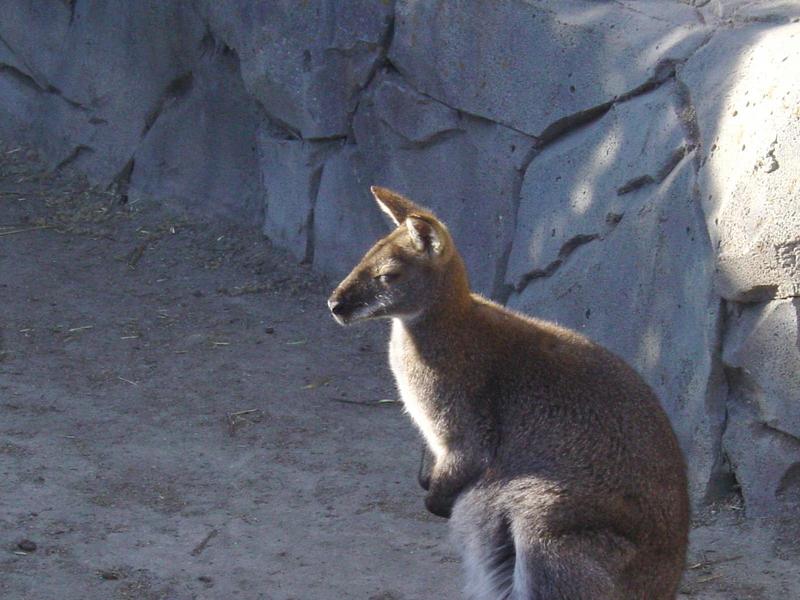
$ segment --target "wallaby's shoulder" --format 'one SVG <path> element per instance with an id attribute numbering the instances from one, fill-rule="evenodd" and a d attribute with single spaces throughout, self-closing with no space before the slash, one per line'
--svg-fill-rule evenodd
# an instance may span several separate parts
<path id="1" fill-rule="evenodd" d="M 599 385 L 652 399 L 652 392 L 633 368 L 615 353 L 576 331 L 552 322 L 524 315 L 473 293 L 472 341 L 482 352 L 491 354 L 494 365 L 495 376 L 506 377 L 513 381 L 522 378 L 542 382 L 567 384 L 570 389 L 579 389 L 587 392 L 587 397 L 595 397 L 595 387 Z"/>
<path id="2" fill-rule="evenodd" d="M 537 351 L 550 354 L 568 351 L 573 354 L 596 351 L 602 351 L 601 347 L 585 336 L 575 331 L 557 324 L 520 313 L 475 293 L 471 294 L 473 303 L 472 320 L 476 335 L 485 341 L 493 339 L 499 341 L 501 346 L 521 350 L 520 345 L 528 351 Z"/>

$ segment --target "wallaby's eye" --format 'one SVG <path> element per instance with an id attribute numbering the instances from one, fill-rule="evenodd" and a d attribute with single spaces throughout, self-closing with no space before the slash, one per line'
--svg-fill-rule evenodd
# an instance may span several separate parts
<path id="1" fill-rule="evenodd" d="M 390 272 L 386 273 L 383 273 L 375 277 L 380 283 L 384 284 L 388 284 L 394 281 L 399 277 L 400 273 L 398 272 Z"/>

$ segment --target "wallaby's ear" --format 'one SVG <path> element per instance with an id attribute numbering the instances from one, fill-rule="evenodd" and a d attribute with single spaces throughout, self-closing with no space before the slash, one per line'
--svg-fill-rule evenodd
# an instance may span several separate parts
<path id="1" fill-rule="evenodd" d="M 416 206 L 413 202 L 401 195 L 386 188 L 371 185 L 370 189 L 378 204 L 382 211 L 388 215 L 394 222 L 398 226 L 403 223 L 410 214 L 415 213 L 426 212 L 420 207 Z"/>
<path id="2" fill-rule="evenodd" d="M 408 216 L 405 222 L 410 236 L 416 249 L 422 252 L 429 251 L 434 254 L 440 255 L 444 250 L 445 240 L 443 234 L 434 223 L 425 218 L 413 214 Z"/>

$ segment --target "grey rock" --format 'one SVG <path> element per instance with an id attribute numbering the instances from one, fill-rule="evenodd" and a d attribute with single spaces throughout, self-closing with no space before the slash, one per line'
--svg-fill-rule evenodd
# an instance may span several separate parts
<path id="1" fill-rule="evenodd" d="M 634 218 L 640 205 L 649 197 L 650 187 L 664 179 L 686 153 L 689 143 L 683 130 L 673 84 L 667 84 L 653 92 L 613 106 L 600 120 L 552 144 L 534 158 L 526 172 L 522 188 L 516 231 L 505 281 L 520 289 L 530 277 L 543 275 L 557 266 L 577 246 L 603 236 L 614 228 L 620 220 Z"/>
<path id="2" fill-rule="evenodd" d="M 1 38 L 0 41 L 0 72 L 7 73 L 15 73 L 24 77 L 28 77 L 33 81 L 29 82 L 35 87 L 40 87 L 33 78 L 22 61 Z"/>
<path id="3" fill-rule="evenodd" d="M 315 205 L 325 159 L 338 144 L 334 143 L 277 138 L 262 128 L 258 137 L 260 169 L 265 193 L 265 209 L 264 232 L 274 243 L 289 250 L 299 261 L 313 261 L 313 218 Z"/>
<path id="4" fill-rule="evenodd" d="M 39 146 L 45 158 L 55 166 L 68 160 L 84 171 L 96 182 L 107 184 L 126 174 L 132 156 L 154 113 L 172 84 L 189 73 L 202 48 L 200 43 L 205 29 L 187 0 L 129 2 L 115 0 L 102 3 L 76 3 L 68 29 L 63 27 L 63 8 L 53 11 L 53 20 L 61 25 L 44 28 L 46 42 L 37 60 L 24 58 L 25 65 L 32 65 L 31 77 L 44 89 L 35 109 L 36 117 L 28 126 L 28 138 Z M 12 52 L 23 57 L 37 51 L 30 40 L 22 41 L 19 51 L 10 39 L 4 38 Z"/>
<path id="5" fill-rule="evenodd" d="M 354 131 L 356 138 L 364 144 L 370 143 L 379 132 L 369 129 L 369 125 L 376 126 L 364 122 L 369 119 L 381 121 L 381 125 L 403 140 L 406 146 L 410 147 L 433 143 L 444 134 L 463 130 L 458 112 L 431 98 L 414 91 L 397 75 L 386 75 L 378 78 L 377 83 L 364 98 L 361 115 L 354 123 Z"/>
<path id="6" fill-rule="evenodd" d="M 45 155 L 50 155 L 54 165 L 82 146 L 75 143 L 61 127 L 60 119 L 86 119 L 81 113 L 79 104 L 64 98 L 62 92 L 50 82 L 49 76 L 63 59 L 61 52 L 69 26 L 70 12 L 64 4 L 56 1 L 35 3 L 13 0 L 3 4 L 3 17 L 0 21 L 0 134 L 16 140 L 25 140 L 34 145 Z"/>
<path id="7" fill-rule="evenodd" d="M 71 10 L 67 3 L 59 0 L 43 0 L 36 2 L 25 0 L 4 0 L 3 5 L 3 17 L 0 21 L 0 64 L 13 66 L 31 77 L 38 87 L 45 91 L 57 77 L 57 71 L 63 60 L 63 46 L 72 18 Z"/>
<path id="8" fill-rule="evenodd" d="M 723 359 L 727 367 L 740 370 L 738 378 L 746 384 L 750 399 L 757 412 L 759 421 L 773 429 L 782 431 L 800 439 L 800 345 L 800 298 L 773 302 L 762 305 L 747 305 L 738 310 L 738 314 L 729 318 L 724 347 Z"/>
<path id="9" fill-rule="evenodd" d="M 749 403 L 746 397 L 729 401 L 727 426 L 723 440 L 725 451 L 736 474 L 745 503 L 747 517 L 763 517 L 785 512 L 794 515 L 800 506 L 800 439 L 771 428 L 760 421 L 757 415 L 758 409 Z"/>
<path id="10" fill-rule="evenodd" d="M 513 234 L 521 171 L 528 162 L 534 140 L 515 131 L 488 121 L 461 114 L 413 90 L 398 76 L 389 74 L 378 78 L 362 100 L 353 124 L 358 151 L 357 160 L 362 179 L 397 190 L 435 211 L 448 226 L 467 264 L 473 287 L 486 295 L 498 295 L 501 290 L 506 258 Z"/>
<path id="11" fill-rule="evenodd" d="M 328 275 L 336 281 L 343 277 L 359 262 L 363 255 L 378 238 L 388 233 L 389 227 L 372 199 L 369 187 L 374 182 L 360 177 L 356 167 L 357 160 L 355 147 L 351 145 L 345 147 L 326 162 L 323 169 L 316 202 L 314 221 L 314 236 L 315 240 L 313 264 L 316 269 Z"/>
<path id="12" fill-rule="evenodd" d="M 794 0 L 760 0 L 756 2 L 749 0 L 712 0 L 709 5 L 715 17 L 724 23 L 744 24 L 758 22 L 785 22 L 800 16 L 800 5 Z"/>
<path id="13" fill-rule="evenodd" d="M 692 192 L 695 181 L 692 156 L 688 155 L 661 184 L 640 190 L 645 196 L 637 210 L 627 213 L 613 230 L 589 244 L 578 247 L 553 273 L 529 281 L 524 289 L 510 298 L 509 305 L 518 310 L 574 328 L 607 347 L 624 358 L 638 370 L 655 390 L 672 421 L 689 463 L 690 485 L 694 498 L 702 498 L 714 467 L 724 416 L 723 398 L 717 380 L 716 356 L 719 304 L 712 285 L 713 254 L 704 231 L 703 221 Z"/>
<path id="14" fill-rule="evenodd" d="M 723 297 L 736 301 L 754 302 L 800 295 L 800 211 L 797 200 L 797 180 L 800 175 L 800 122 L 792 112 L 800 103 L 800 90 L 788 73 L 800 72 L 800 23 L 782 25 L 762 24 L 734 30 L 722 30 L 679 71 L 680 80 L 686 85 L 694 105 L 702 146 L 700 183 L 708 227 L 718 254 L 718 288 Z"/>
<path id="15" fill-rule="evenodd" d="M 256 145 L 256 128 L 261 118 L 254 101 L 246 94 L 238 72 L 238 63 L 234 54 L 209 52 L 195 64 L 191 75 L 177 82 L 163 98 L 152 116 L 152 125 L 148 128 L 135 153 L 128 192 L 132 199 L 148 198 L 163 201 L 176 201 L 195 212 L 220 215 L 250 224 L 262 223 L 263 217 L 263 198 Z"/>
<path id="16" fill-rule="evenodd" d="M 384 52 L 383 44 L 388 33 L 392 12 L 391 3 L 362 0 L 343 2 L 332 0 L 257 2 L 250 0 L 203 0 L 200 4 L 214 34 L 225 43 L 236 50 L 242 60 L 242 75 L 248 90 L 272 117 L 283 122 L 306 138 L 320 138 L 347 135 L 350 119 L 358 100 L 358 92 L 365 86 Z"/>
<path id="17" fill-rule="evenodd" d="M 35 84 L 31 85 L 24 72 L 19 71 L 16 66 L 10 66 L 13 57 L 9 56 L 4 59 L 4 67 L 0 67 L 0 135 L 8 139 L 21 140 L 26 139 L 37 146 L 41 146 L 43 141 L 39 136 L 35 136 L 31 130 L 31 123 L 35 122 L 41 115 L 43 111 L 42 107 L 44 96 Z"/>
<path id="18" fill-rule="evenodd" d="M 21 539 L 17 544 L 17 548 L 25 552 L 35 552 L 37 549 L 37 544 L 31 540 L 27 539 Z"/>
<path id="19" fill-rule="evenodd" d="M 534 136 L 550 138 L 572 122 L 653 80 L 661 80 L 671 72 L 673 63 L 689 56 L 705 39 L 711 29 L 699 22 L 693 8 L 677 3 L 628 2 L 602 3 L 583 1 L 472 2 L 465 0 L 438 0 L 427 2 L 401 0 L 397 3 L 395 34 L 388 58 L 416 88 L 454 108 L 502 123 Z"/>

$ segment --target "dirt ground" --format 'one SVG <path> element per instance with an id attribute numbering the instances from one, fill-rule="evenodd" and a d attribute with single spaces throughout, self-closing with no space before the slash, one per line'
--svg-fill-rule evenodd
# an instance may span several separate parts
<path id="1" fill-rule="evenodd" d="M 125 599 L 426 600 L 460 597 L 459 561 L 448 541 L 446 521 L 426 514 L 415 480 L 421 442 L 398 404 L 386 364 L 385 327 L 375 324 L 343 330 L 328 317 L 324 301 L 331 286 L 269 244 L 257 231 L 198 219 L 177 208 L 145 202 L 123 203 L 118 194 L 91 189 L 77 173 L 47 173 L 30 150 L 0 142 L 0 599 Z M 800 557 L 795 540 L 776 524 L 745 521 L 740 507 L 731 504 L 697 515 L 682 599 L 800 599 Z"/>

